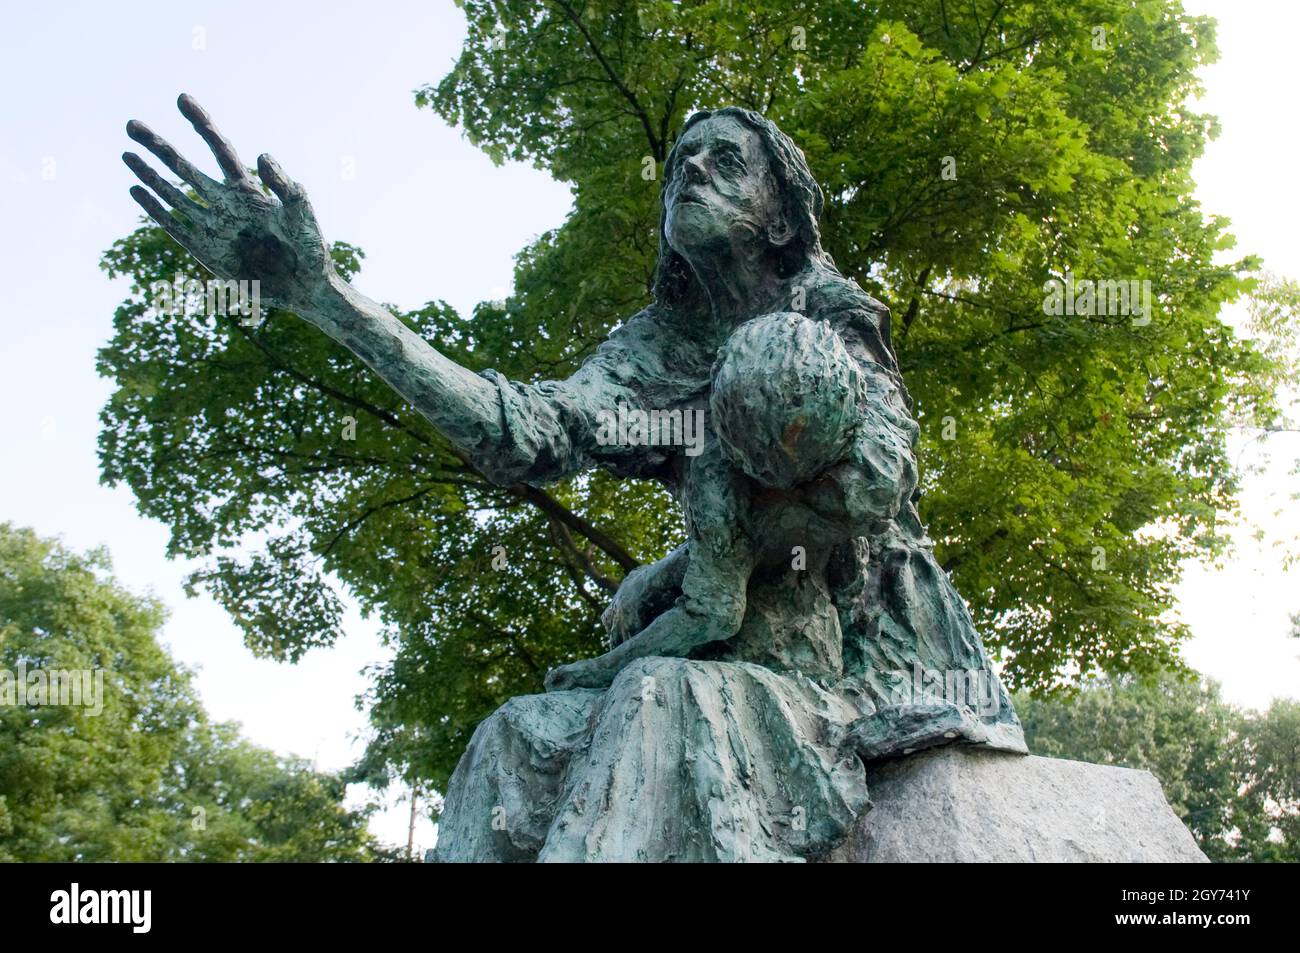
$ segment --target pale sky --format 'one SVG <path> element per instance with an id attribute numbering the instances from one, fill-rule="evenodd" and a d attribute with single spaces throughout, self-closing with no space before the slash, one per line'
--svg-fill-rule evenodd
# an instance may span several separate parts
<path id="1" fill-rule="evenodd" d="M 122 130 L 127 118 L 141 118 L 211 172 L 212 160 L 173 105 L 179 92 L 190 92 L 207 108 L 247 161 L 268 151 L 308 190 L 327 237 L 356 243 L 368 253 L 358 287 L 372 297 L 410 307 L 442 297 L 466 314 L 480 300 L 502 297 L 510 287 L 513 255 L 536 235 L 561 223 L 570 204 L 568 189 L 532 168 L 494 165 L 431 112 L 415 109 L 411 91 L 444 75 L 463 42 L 463 19 L 452 3 L 140 2 L 128 5 L 64 2 L 59 10 L 2 0 L 4 30 L 0 37 L 0 222 L 0 265 L 9 302 L 0 368 L 5 450 L 0 471 L 0 518 L 58 537 L 75 549 L 109 545 L 120 580 L 136 591 L 151 590 L 172 609 L 163 639 L 179 662 L 198 670 L 197 689 L 213 718 L 240 721 L 248 738 L 275 750 L 314 758 L 321 769 L 342 769 L 360 753 L 366 722 L 352 700 L 369 685 L 360 669 L 385 660 L 373 624 L 350 615 L 344 640 L 291 666 L 253 659 L 223 612 L 208 598 L 185 599 L 180 581 L 194 566 L 165 560 L 166 529 L 137 515 L 130 490 L 98 485 L 97 416 L 112 387 L 94 373 L 95 352 L 110 336 L 113 310 L 127 294 L 125 281 L 109 282 L 96 265 L 104 249 L 137 226 L 138 209 L 126 192 L 134 180 L 117 156 L 133 145 Z M 1197 0 L 1188 8 L 1220 17 L 1221 63 L 1206 71 L 1206 107 L 1220 116 L 1224 131 L 1195 169 L 1203 207 L 1232 218 L 1239 250 L 1260 253 L 1273 271 L 1300 277 L 1300 251 L 1289 232 L 1300 211 L 1289 168 L 1299 140 L 1288 118 L 1300 3 Z M 1223 569 L 1188 568 L 1179 609 L 1196 634 L 1185 653 L 1192 665 L 1220 680 L 1233 702 L 1262 707 L 1275 695 L 1300 695 L 1300 642 L 1287 638 L 1288 613 L 1300 610 L 1294 574 L 1283 574 L 1272 541 L 1300 535 L 1300 505 L 1289 498 L 1300 437 L 1271 440 L 1275 466 L 1247 484 L 1246 512 L 1269 533 L 1262 545 L 1241 532 L 1239 549 Z M 406 842 L 406 808 L 396 804 L 372 825 L 388 842 Z M 422 823 L 416 837 L 422 847 L 432 844 L 432 828 Z"/>

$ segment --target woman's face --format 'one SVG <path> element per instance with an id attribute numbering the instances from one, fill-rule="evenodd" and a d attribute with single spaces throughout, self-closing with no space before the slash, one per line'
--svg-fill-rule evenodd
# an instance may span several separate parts
<path id="1" fill-rule="evenodd" d="M 703 120 L 689 129 L 676 146 L 675 162 L 664 195 L 666 208 L 665 235 L 670 246 L 690 262 L 731 255 L 737 242 L 766 241 L 765 234 L 778 205 L 768 158 L 760 137 L 745 124 L 727 115 Z"/>

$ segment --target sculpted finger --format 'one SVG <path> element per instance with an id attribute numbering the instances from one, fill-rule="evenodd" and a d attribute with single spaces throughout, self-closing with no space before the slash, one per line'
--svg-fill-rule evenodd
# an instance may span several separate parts
<path id="1" fill-rule="evenodd" d="M 178 220 L 149 192 L 141 186 L 132 186 L 129 191 L 132 197 L 158 225 L 162 227 L 177 243 L 188 250 L 192 237 Z"/>
<path id="2" fill-rule="evenodd" d="M 193 186 L 200 195 L 206 199 L 215 193 L 218 183 L 199 170 L 183 157 L 167 142 L 155 133 L 146 124 L 132 119 L 126 126 L 128 136 L 142 145 L 158 158 L 169 169 L 183 180 Z"/>
<path id="3" fill-rule="evenodd" d="M 268 154 L 262 154 L 257 161 L 257 166 L 261 179 L 284 204 L 289 205 L 300 201 L 304 198 L 305 194 L 302 188 L 285 174 L 282 168 L 274 158 Z"/>
<path id="4" fill-rule="evenodd" d="M 157 173 L 136 154 L 127 152 L 122 155 L 123 161 L 140 180 L 173 207 L 188 214 L 192 214 L 200 210 L 200 206 Z"/>
<path id="5" fill-rule="evenodd" d="M 189 94 L 182 94 L 178 99 L 177 104 L 182 115 L 191 122 L 194 128 L 207 144 L 215 156 L 226 179 L 233 184 L 254 185 L 240 161 L 232 144 L 216 127 L 208 113 Z"/>

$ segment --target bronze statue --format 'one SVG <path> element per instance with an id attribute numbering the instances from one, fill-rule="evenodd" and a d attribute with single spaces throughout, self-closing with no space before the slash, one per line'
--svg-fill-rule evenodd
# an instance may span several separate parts
<path id="1" fill-rule="evenodd" d="M 765 117 L 736 107 L 697 113 L 687 121 L 663 168 L 660 252 L 651 303 L 625 321 L 569 380 L 524 384 L 451 362 L 336 274 L 305 192 L 266 154 L 257 163 L 266 196 L 198 104 L 182 95 L 179 108 L 215 153 L 225 181 L 209 179 L 138 121 L 127 131 L 195 191 L 195 202 L 130 153 L 124 161 L 156 195 L 136 185 L 131 193 L 159 225 L 219 278 L 260 280 L 264 299 L 311 322 L 362 359 L 424 415 L 490 479 L 543 484 L 593 467 L 661 481 L 675 493 L 687 521 L 688 542 L 662 560 L 628 574 L 605 614 L 610 651 L 549 672 L 544 695 L 515 697 L 480 725 L 450 782 L 436 855 L 442 860 L 794 860 L 821 858 L 841 843 L 868 803 L 863 763 L 953 741 L 1024 753 L 1021 728 L 963 603 L 934 559 L 916 510 L 916 424 L 890 341 L 888 309 L 839 273 L 818 237 L 822 195 L 799 149 Z M 600 422 L 619 410 L 704 415 L 710 424 L 700 452 L 661 442 L 598 439 Z"/>

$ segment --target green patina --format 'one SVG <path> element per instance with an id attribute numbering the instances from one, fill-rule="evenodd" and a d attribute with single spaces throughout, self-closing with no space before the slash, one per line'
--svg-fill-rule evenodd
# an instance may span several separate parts
<path id="1" fill-rule="evenodd" d="M 336 274 L 305 193 L 266 155 L 257 162 L 264 193 L 198 104 L 184 96 L 179 106 L 216 154 L 226 181 L 206 177 L 139 122 L 127 131 L 193 188 L 201 203 L 177 191 L 133 154 L 126 162 L 179 216 L 139 186 L 132 192 L 150 215 L 207 268 L 223 279 L 260 280 L 264 300 L 299 315 L 351 350 L 435 425 L 479 471 L 501 484 L 544 484 L 594 467 L 660 481 L 673 491 L 685 515 L 689 541 L 664 559 L 629 573 L 605 614 L 610 651 L 551 671 L 544 695 L 515 697 L 481 724 L 451 780 L 441 823 L 438 856 L 446 860 L 793 860 L 823 858 L 843 842 L 868 804 L 864 763 L 954 741 L 1024 753 L 1020 726 L 964 604 L 935 560 L 917 513 L 916 424 L 890 341 L 888 310 L 840 273 L 819 242 L 822 197 L 799 149 L 766 118 L 737 108 L 695 114 L 665 162 L 659 260 L 652 304 L 628 319 L 568 380 L 525 384 L 459 367 Z M 598 440 L 602 422 L 629 411 L 704 416 L 709 423 L 700 447 L 653 440 Z"/>

